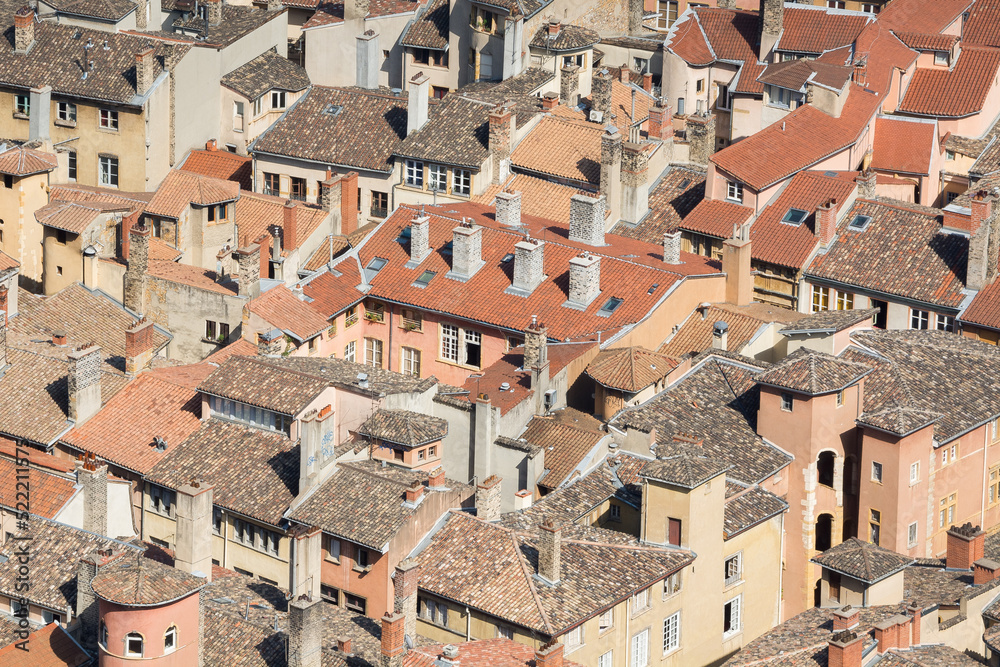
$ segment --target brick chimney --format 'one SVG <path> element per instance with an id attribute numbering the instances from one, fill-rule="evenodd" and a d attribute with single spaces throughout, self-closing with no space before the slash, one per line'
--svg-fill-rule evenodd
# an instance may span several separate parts
<path id="1" fill-rule="evenodd" d="M 102 404 L 101 395 L 102 361 L 101 348 L 95 344 L 91 343 L 83 345 L 69 354 L 70 366 L 67 380 L 69 401 L 68 410 L 68 418 L 79 427 L 100 410 Z"/>
<path id="2" fill-rule="evenodd" d="M 676 265 L 681 263 L 680 255 L 681 251 L 681 232 L 677 230 L 673 232 L 668 232 L 664 234 L 663 247 L 663 259 L 666 264 Z"/>
<path id="3" fill-rule="evenodd" d="M 552 641 L 535 650 L 535 667 L 562 667 L 564 659 L 564 645 L 558 642 Z"/>
<path id="4" fill-rule="evenodd" d="M 58 347 L 65 347 L 68 343 L 68 335 L 66 331 L 62 329 L 57 329 L 52 332 L 52 336 L 51 341 L 52 345 Z"/>
<path id="5" fill-rule="evenodd" d="M 260 294 L 260 245 L 252 244 L 236 251 L 238 263 L 238 285 L 239 295 L 251 298 L 257 298 Z"/>
<path id="6" fill-rule="evenodd" d="M 873 169 L 869 169 L 860 173 L 856 179 L 857 185 L 857 197 L 861 199 L 875 199 L 876 195 L 877 178 L 877 174 Z"/>
<path id="7" fill-rule="evenodd" d="M 513 148 L 516 115 L 511 104 L 504 104 L 496 107 L 489 113 L 489 123 L 488 146 L 491 157 L 492 167 L 492 184 L 500 184 L 509 176 L 510 158 Z"/>
<path id="8" fill-rule="evenodd" d="M 291 586 L 293 596 L 306 595 L 313 599 L 319 599 L 321 592 L 321 568 L 323 560 L 322 544 L 323 540 L 321 528 L 300 526 L 293 530 L 291 536 L 293 577 Z"/>
<path id="9" fill-rule="evenodd" d="M 381 619 L 382 625 L 380 667 L 402 667 L 406 651 L 405 642 L 405 618 L 403 614 L 387 612 Z"/>
<path id="10" fill-rule="evenodd" d="M 860 618 L 860 608 L 847 605 L 839 609 L 833 610 L 833 632 L 838 632 L 852 629 L 858 625 Z"/>
<path id="11" fill-rule="evenodd" d="M 338 637 L 336 641 L 337 641 L 337 647 L 340 652 L 348 656 L 352 655 L 352 639 L 349 637 L 343 636 L 345 637 Z"/>
<path id="12" fill-rule="evenodd" d="M 760 14 L 760 33 L 758 57 L 758 61 L 766 61 L 783 30 L 784 0 L 761 0 L 762 8 Z"/>
<path id="13" fill-rule="evenodd" d="M 652 93 L 652 84 L 653 76 L 651 72 L 646 72 L 642 74 L 642 89 L 648 93 Z"/>
<path id="14" fill-rule="evenodd" d="M 155 80 L 155 48 L 151 46 L 140 51 L 135 54 L 136 80 L 136 91 L 138 95 L 143 95 L 151 88 Z"/>
<path id="15" fill-rule="evenodd" d="M 214 487 L 202 480 L 193 479 L 176 490 L 176 525 L 175 566 L 182 571 L 204 577 L 211 582 L 212 570 L 212 540 Z"/>
<path id="16" fill-rule="evenodd" d="M 550 520 L 546 520 L 540 527 L 537 540 L 538 558 L 538 576 L 550 584 L 556 584 L 560 582 L 561 558 L 561 528 Z"/>
<path id="17" fill-rule="evenodd" d="M 322 667 L 323 616 L 322 611 L 322 603 L 318 597 L 312 597 L 305 595 L 301 595 L 288 604 L 288 667 Z"/>
<path id="18" fill-rule="evenodd" d="M 631 71 L 627 63 L 623 63 L 619 69 L 619 81 L 625 84 L 629 84 L 631 80 Z"/>
<path id="19" fill-rule="evenodd" d="M 977 585 L 982 585 L 1000 577 L 1000 563 L 988 558 L 981 558 L 973 563 L 974 577 L 974 583 Z"/>
<path id="20" fill-rule="evenodd" d="M 482 227 L 470 221 L 464 221 L 453 229 L 452 258 L 452 270 L 447 273 L 447 277 L 462 282 L 467 282 L 486 264 L 482 258 Z"/>
<path id="21" fill-rule="evenodd" d="M 35 13 L 33 9 L 26 5 L 16 11 L 14 15 L 15 35 L 15 47 L 14 52 L 17 54 L 27 54 L 35 44 L 34 23 L 35 25 Z"/>
<path id="22" fill-rule="evenodd" d="M 602 196 L 598 198 L 577 194 L 571 197 L 571 204 L 569 228 L 569 240 L 578 242 L 597 247 L 605 245 L 605 215 L 606 199 Z"/>
<path id="23" fill-rule="evenodd" d="M 420 572 L 419 562 L 411 558 L 405 558 L 395 568 L 395 575 L 393 579 L 393 612 L 404 616 L 404 636 L 410 637 L 411 641 L 415 641 L 417 636 L 416 624 L 417 616 L 417 591 Z"/>
<path id="24" fill-rule="evenodd" d="M 429 91 L 429 78 L 421 72 L 417 72 L 411 79 L 409 83 L 407 114 L 407 136 L 421 129 L 426 123 L 428 119 Z"/>
<path id="25" fill-rule="evenodd" d="M 751 268 L 751 244 L 750 240 L 732 239 L 726 239 L 723 244 L 723 253 L 722 268 L 726 276 L 726 301 L 737 306 L 749 305 L 753 300 L 754 279 Z"/>
<path id="26" fill-rule="evenodd" d="M 283 222 L 282 229 L 283 247 L 290 252 L 298 247 L 297 227 L 298 205 L 290 200 L 286 200 L 283 207 Z"/>
<path id="27" fill-rule="evenodd" d="M 499 520 L 501 512 L 501 478 L 496 475 L 492 475 L 477 485 L 475 499 L 478 518 L 487 521 L 495 521 Z"/>
<path id="28" fill-rule="evenodd" d="M 610 73 L 607 69 L 602 69 L 594 74 L 592 79 L 591 100 L 592 98 L 591 110 L 602 113 L 602 119 L 597 122 L 610 123 L 612 119 L 603 117 L 608 115 L 611 109 L 612 93 L 612 77 Z"/>
<path id="29" fill-rule="evenodd" d="M 867 633 L 859 634 L 849 630 L 844 630 L 831 636 L 828 645 L 828 667 L 861 667 L 864 642 Z"/>
<path id="30" fill-rule="evenodd" d="M 280 357 L 285 347 L 284 333 L 277 329 L 257 334 L 258 355 L 266 357 Z"/>
<path id="31" fill-rule="evenodd" d="M 584 252 L 579 255 L 570 259 L 569 264 L 569 292 L 567 305 L 582 310 L 589 306 L 600 293 L 600 257 Z"/>
<path id="32" fill-rule="evenodd" d="M 823 246 L 828 246 L 833 240 L 836 233 L 837 216 L 838 208 L 836 199 L 831 199 L 817 206 L 815 214 L 815 220 L 814 227 L 815 235 Z"/>
<path id="33" fill-rule="evenodd" d="M 378 76 L 381 64 L 381 53 L 379 47 L 379 34 L 372 30 L 368 30 L 356 37 L 356 87 L 375 91 L 379 87 Z"/>
<path id="34" fill-rule="evenodd" d="M 911 626 L 911 645 L 919 645 L 921 642 L 921 622 L 923 609 L 918 606 L 908 606 L 906 610 L 912 619 Z"/>
<path id="35" fill-rule="evenodd" d="M 996 271 L 991 271 L 990 250 L 998 240 L 993 238 L 994 228 L 993 222 L 996 207 L 994 198 L 982 190 L 973 195 L 970 205 L 971 211 L 970 229 L 971 233 L 968 253 L 966 287 L 971 290 L 981 290 L 993 281 L 996 277 Z"/>
<path id="36" fill-rule="evenodd" d="M 140 318 L 130 329 L 126 330 L 125 351 L 125 359 L 126 373 L 133 375 L 147 367 L 152 361 L 155 342 L 153 321 L 146 318 Z"/>
<path id="37" fill-rule="evenodd" d="M 417 480 L 414 480 L 405 490 L 405 503 L 409 505 L 416 506 L 421 500 L 423 496 L 424 488 L 423 484 Z"/>
<path id="38" fill-rule="evenodd" d="M 140 223 L 133 225 L 129 232 L 129 239 L 128 264 L 124 280 L 123 306 L 136 313 L 143 313 L 145 309 L 145 287 L 148 264 L 149 242 L 149 228 Z"/>
<path id="39" fill-rule="evenodd" d="M 542 107 L 544 111 L 550 111 L 556 107 L 559 103 L 559 94 L 552 92 L 550 92 L 545 94 L 542 98 Z"/>
<path id="40" fill-rule="evenodd" d="M 947 532 L 947 542 L 946 565 L 947 569 L 967 570 L 971 569 L 976 561 L 984 557 L 984 547 L 985 535 L 979 526 L 974 526 L 968 522 L 961 526 L 952 526 Z"/>
<path id="41" fill-rule="evenodd" d="M 547 329 L 544 324 L 538 323 L 536 317 L 532 316 L 532 321 L 525 331 L 524 355 L 523 364 L 523 369 L 530 369 L 547 363 Z"/>
<path id="42" fill-rule="evenodd" d="M 76 471 L 77 483 L 82 487 L 84 508 L 83 524 L 82 529 L 103 536 L 108 535 L 107 497 L 108 483 L 108 465 L 97 462 L 92 454 L 76 462 Z"/>
<path id="43" fill-rule="evenodd" d="M 620 209 L 622 177 L 622 137 L 616 126 L 607 124 L 601 138 L 601 154 L 600 193 L 607 198 L 606 205 L 610 210 L 613 221 L 617 222 L 617 213 Z"/>
<path id="44" fill-rule="evenodd" d="M 563 66 L 560 71 L 560 87 L 559 98 L 568 108 L 576 108 L 579 104 L 579 83 L 580 67 L 574 64 Z"/>
<path id="45" fill-rule="evenodd" d="M 301 417 L 299 421 L 300 462 L 299 495 L 321 482 L 336 469 L 334 450 L 336 434 L 336 426 L 332 406 L 328 405 L 319 410 L 312 410 Z"/>
<path id="46" fill-rule="evenodd" d="M 214 27 L 220 25 L 222 21 L 222 16 L 223 4 L 222 0 L 203 0 L 206 6 L 207 18 L 207 25 Z"/>
<path id="47" fill-rule="evenodd" d="M 497 193 L 495 198 L 496 222 L 507 227 L 519 227 L 521 224 L 521 210 L 522 196 L 520 192 L 502 192 Z"/>
<path id="48" fill-rule="evenodd" d="M 444 467 L 439 466 L 428 473 L 428 490 L 441 490 L 445 488 L 446 482 L 446 477 Z"/>
<path id="49" fill-rule="evenodd" d="M 515 246 L 514 271 L 512 289 L 516 292 L 530 294 L 540 285 L 544 278 L 544 243 L 540 240 L 527 237 L 522 241 L 518 242 Z"/>
<path id="50" fill-rule="evenodd" d="M 352 233 L 358 229 L 359 207 L 359 203 L 358 172 L 352 171 L 344 175 L 341 180 L 341 234 L 348 235 Z"/>
<path id="51" fill-rule="evenodd" d="M 908 648 L 910 638 L 909 617 L 901 615 L 896 615 L 878 623 L 874 627 L 874 638 L 878 643 L 878 653 L 883 654 L 894 648 Z"/>
<path id="52" fill-rule="evenodd" d="M 652 140 L 665 141 L 672 141 L 674 137 L 674 133 L 672 121 L 672 108 L 661 100 L 651 107 L 649 111 L 647 130 L 648 137 Z"/>
<path id="53" fill-rule="evenodd" d="M 206 151 L 213 152 L 217 151 L 217 139 L 210 139 L 206 141 Z"/>
<path id="54" fill-rule="evenodd" d="M 429 227 L 430 221 L 429 216 L 421 215 L 412 220 L 410 226 L 410 261 L 407 263 L 415 266 L 422 262 L 431 252 L 429 240 Z"/>

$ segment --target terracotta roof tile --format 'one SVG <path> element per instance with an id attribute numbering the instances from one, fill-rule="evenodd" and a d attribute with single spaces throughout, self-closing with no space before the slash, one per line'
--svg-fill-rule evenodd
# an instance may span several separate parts
<path id="1" fill-rule="evenodd" d="M 787 7 L 784 11 L 783 29 L 776 50 L 800 53 L 818 54 L 853 43 L 862 31 L 874 18 L 869 14 L 831 10 L 824 7 Z"/>
<path id="2" fill-rule="evenodd" d="M 27 148 L 23 146 L 17 146 L 0 154 L 0 173 L 19 176 L 51 171 L 57 167 L 57 160 L 54 154 Z"/>
<path id="3" fill-rule="evenodd" d="M 784 500 L 757 486 L 753 486 L 732 496 L 727 495 L 724 508 L 724 515 L 723 522 L 725 539 L 730 539 L 752 527 L 776 515 L 788 510 L 788 505 Z"/>
<path id="4" fill-rule="evenodd" d="M 692 489 L 715 477 L 724 473 L 732 468 L 732 464 L 709 458 L 702 453 L 697 446 L 690 446 L 681 451 L 676 451 L 664 456 L 658 456 L 656 460 L 648 462 L 642 468 L 640 476 L 644 478 L 663 482 L 688 489 Z"/>
<path id="5" fill-rule="evenodd" d="M 273 89 L 297 92 L 310 86 L 310 78 L 304 69 L 287 58 L 280 55 L 272 48 L 221 77 L 221 84 L 230 88 L 251 100 L 255 99 Z"/>
<path id="6" fill-rule="evenodd" d="M 691 65 L 706 65 L 712 63 L 715 59 L 704 32 L 697 18 L 697 14 L 692 12 L 679 18 L 672 27 L 672 36 L 666 48 Z"/>
<path id="7" fill-rule="evenodd" d="M 151 261 L 168 261 L 175 262 L 183 256 L 183 252 L 172 247 L 160 239 L 156 238 L 150 238 L 149 242 L 148 259 Z"/>
<path id="8" fill-rule="evenodd" d="M 235 205 L 235 212 L 239 227 L 240 245 L 245 246 L 256 242 L 269 232 L 270 228 L 276 225 L 284 229 L 284 207 L 288 200 L 269 195 L 243 191 Z M 302 249 L 305 243 L 328 217 L 328 213 L 318 206 L 296 201 L 294 209 L 296 217 L 296 242 L 294 247 Z M 293 249 L 283 233 L 282 255 L 286 255 Z"/>
<path id="9" fill-rule="evenodd" d="M 405 46 L 438 49 L 444 49 L 448 47 L 450 14 L 449 0 L 432 0 L 421 17 L 409 25 L 401 37 L 401 43 Z"/>
<path id="10" fill-rule="evenodd" d="M 146 212 L 152 215 L 179 219 L 189 205 L 205 206 L 236 201 L 240 195 L 240 188 L 238 184 L 231 181 L 201 175 L 188 171 L 172 170 L 166 176 L 147 205 Z"/>
<path id="11" fill-rule="evenodd" d="M 224 150 L 192 150 L 179 169 L 210 177 L 229 180 L 237 182 L 242 190 L 252 191 L 252 158 L 245 156 L 241 156 Z"/>
<path id="12" fill-rule="evenodd" d="M 514 166 L 528 171 L 567 179 L 596 186 L 600 180 L 601 137 L 604 130 L 602 126 L 583 121 L 575 121 L 557 117 L 549 116 L 543 118 L 535 128 L 520 142 L 511 155 L 511 161 Z"/>
<path id="13" fill-rule="evenodd" d="M 7 667 L 81 667 L 91 664 L 91 658 L 87 653 L 60 624 L 50 623 L 41 629 L 31 633 L 26 639 L 19 636 L 18 640 L 25 639 L 27 650 L 15 643 L 0 648 L 0 662 Z"/>
<path id="14" fill-rule="evenodd" d="M 218 350 L 205 359 L 204 362 L 218 365 L 222 365 L 226 359 L 232 356 L 256 356 L 258 352 L 257 346 L 246 339 L 241 338 Z"/>
<path id="15" fill-rule="evenodd" d="M 704 310 L 704 314 L 699 310 L 693 311 L 674 334 L 659 348 L 658 353 L 677 358 L 687 355 L 696 355 L 712 348 L 714 323 L 724 321 L 728 326 L 727 342 L 728 350 L 739 353 L 763 326 L 771 322 L 792 322 L 805 316 L 789 310 L 760 303 L 754 303 L 747 307 L 739 307 L 728 304 L 715 304 Z"/>
<path id="16" fill-rule="evenodd" d="M 960 319 L 965 322 L 994 329 L 1000 330 L 1000 280 L 994 280 L 991 284 L 978 292 L 969 306 L 962 314 Z"/>
<path id="17" fill-rule="evenodd" d="M 770 64 L 757 78 L 760 83 L 772 85 L 796 91 L 804 90 L 807 83 L 812 82 L 839 91 L 850 81 L 853 73 L 853 68 L 814 60 L 796 59 Z"/>
<path id="18" fill-rule="evenodd" d="M 678 223 L 679 228 L 721 238 L 728 238 L 732 237 L 734 225 L 741 225 L 750 219 L 754 213 L 753 209 L 736 203 L 722 200 L 705 200 L 700 201 L 689 214 Z"/>
<path id="19" fill-rule="evenodd" d="M 955 35 L 945 34 L 931 33 L 895 32 L 896 36 L 907 46 L 912 49 L 920 51 L 946 51 L 950 52 L 954 45 L 959 41 L 959 37 Z"/>
<path id="20" fill-rule="evenodd" d="M 114 189 L 77 185 L 64 184 L 53 186 L 50 193 L 50 201 L 58 201 L 95 202 L 113 204 L 125 204 L 133 211 L 144 209 L 153 196 L 154 192 L 127 192 Z"/>
<path id="21" fill-rule="evenodd" d="M 916 71 L 899 106 L 899 111 L 926 115 L 944 117 L 962 117 L 981 112 L 1000 66 L 1000 50 L 968 47 L 962 50 L 952 70 L 923 68 Z"/>
<path id="22" fill-rule="evenodd" d="M 76 234 L 82 233 L 96 219 L 103 213 L 129 210 L 127 205 L 98 202 L 67 202 L 55 201 L 41 207 L 34 212 L 35 218 L 41 225 L 67 231 Z"/>
<path id="23" fill-rule="evenodd" d="M 196 266 L 184 264 L 171 260 L 158 260 L 150 259 L 148 263 L 147 274 L 153 278 L 197 288 L 203 290 L 225 295 L 234 296 L 238 294 L 237 282 L 229 278 L 222 282 L 218 281 L 216 272 Z"/>
<path id="24" fill-rule="evenodd" d="M 307 376 L 292 370 L 276 366 L 270 358 L 231 356 L 199 385 L 198 390 L 214 396 L 226 398 L 292 416 L 297 415 L 328 386 L 328 382 L 318 377 Z"/>
<path id="25" fill-rule="evenodd" d="M 582 420 L 573 423 L 563 415 L 557 417 L 534 417 L 517 439 L 545 450 L 544 465 L 546 471 L 537 484 L 547 489 L 554 489 L 571 480 L 573 472 L 577 470 L 586 457 L 606 435 L 599 427 Z"/>
<path id="26" fill-rule="evenodd" d="M 351 244 L 346 236 L 340 235 L 332 236 L 332 243 L 333 247 L 331 253 L 331 237 L 327 235 L 302 267 L 303 271 L 311 272 L 320 271 L 329 263 L 330 259 L 338 257 L 351 247 Z"/>
<path id="27" fill-rule="evenodd" d="M 358 427 L 357 433 L 368 438 L 411 447 L 415 447 L 443 439 L 448 434 L 448 422 L 440 418 L 406 410 L 378 409 Z"/>
<path id="28" fill-rule="evenodd" d="M 892 31 L 926 33 L 930 34 L 941 33 L 954 22 L 973 4 L 972 0 L 894 0 L 879 13 L 877 24 Z"/>
<path id="29" fill-rule="evenodd" d="M 410 133 L 396 148 L 394 153 L 399 156 L 470 167 L 478 169 L 489 154 L 488 147 L 488 119 L 492 105 L 453 94 L 447 96 L 438 104 L 430 107 L 428 120 L 420 129 Z"/>
<path id="30" fill-rule="evenodd" d="M 122 557 L 101 568 L 92 581 L 93 592 L 103 600 L 130 607 L 143 607 L 156 606 L 174 601 L 195 593 L 208 583 L 206 578 L 195 576 L 147 558 L 142 554 L 136 554 L 131 557 Z"/>
<path id="31" fill-rule="evenodd" d="M 14 268 L 20 266 L 20 263 L 12 257 L 0 251 L 0 274 Z"/>
<path id="32" fill-rule="evenodd" d="M 270 325 L 292 335 L 303 342 L 331 328 L 327 318 L 308 302 L 299 298 L 285 285 L 281 284 L 265 292 L 259 297 L 251 301 L 249 305 L 250 312 L 262 318 Z"/>
<path id="33" fill-rule="evenodd" d="M 875 315 L 878 309 L 870 308 L 868 309 L 846 310 L 828 310 L 809 314 L 790 325 L 778 331 L 786 336 L 801 333 L 837 333 L 867 320 L 871 320 Z"/>
<path id="34" fill-rule="evenodd" d="M 857 419 L 857 423 L 864 426 L 869 426 L 882 431 L 894 434 L 900 437 L 905 437 L 913 432 L 939 420 L 943 415 L 939 413 L 904 407 L 896 406 L 873 412 L 867 412 Z"/>
<path id="35" fill-rule="evenodd" d="M 521 193 L 521 208 L 522 214 L 539 217 L 545 217 L 569 225 L 570 201 L 575 194 L 590 196 L 593 192 L 519 173 L 513 175 L 503 184 L 490 186 L 484 193 L 471 199 L 475 203 L 493 206 L 497 195 L 500 191 Z"/>
<path id="36" fill-rule="evenodd" d="M 340 24 L 344 22 L 344 6 L 343 2 L 319 2 L 316 6 L 316 10 L 302 26 L 302 30 L 307 30 L 319 28 L 331 25 Z"/>
<path id="37" fill-rule="evenodd" d="M 649 194 L 650 213 L 636 225 L 631 225 L 623 221 L 618 223 L 611 231 L 615 234 L 654 244 L 662 244 L 664 235 L 677 229 L 682 219 L 688 216 L 691 212 L 704 197 L 705 174 L 681 167 L 673 167 L 651 187 Z"/>
<path id="38" fill-rule="evenodd" d="M 561 25 L 559 31 L 554 39 L 550 37 L 548 24 L 543 24 L 531 39 L 530 46 L 555 51 L 566 51 L 580 49 L 597 44 L 601 41 L 600 35 L 595 31 L 588 28 L 572 25 Z"/>
<path id="39" fill-rule="evenodd" d="M 205 20 L 196 13 L 184 13 L 172 23 L 173 32 L 167 33 L 168 39 L 186 38 L 204 45 L 217 47 L 230 45 L 264 25 L 282 15 L 283 7 L 273 11 L 262 7 L 244 6 L 224 3 L 222 9 L 222 19 L 219 25 L 207 28 Z"/>
<path id="40" fill-rule="evenodd" d="M 809 395 L 819 395 L 842 390 L 873 371 L 869 366 L 844 360 L 827 354 L 804 348 L 800 348 L 758 376 L 758 381 L 763 384 L 791 390 Z"/>
<path id="41" fill-rule="evenodd" d="M 632 393 L 636 393 L 666 377 L 678 364 L 677 360 L 642 348 L 630 347 L 604 350 L 596 357 L 586 369 L 587 375 L 606 387 Z"/>
<path id="42" fill-rule="evenodd" d="M 74 480 L 67 475 L 67 470 L 48 469 L 35 465 L 33 461 L 28 467 L 28 483 L 32 492 L 30 507 L 31 513 L 44 518 L 53 519 L 65 505 L 76 493 Z M 18 468 L 25 468 L 18 465 L 15 459 L 15 448 L 13 442 L 1 437 L 0 441 L 4 446 L 4 456 L 0 456 L 0 504 L 11 512 L 16 511 L 18 502 L 17 495 L 17 480 L 24 477 L 18 477 Z M 53 457 L 29 450 L 31 458 L 43 456 L 59 461 Z"/>
<path id="43" fill-rule="evenodd" d="M 973 6 L 970 16 L 964 27 L 962 34 L 962 41 L 964 45 L 975 45 L 1000 47 L 1000 3 L 995 0 L 977 0 Z"/>
<path id="44" fill-rule="evenodd" d="M 361 282 L 360 272 L 356 259 L 352 257 L 336 263 L 334 268 L 321 271 L 303 282 L 303 293 L 311 299 L 315 309 L 328 317 L 340 314 L 347 308 L 361 302 L 365 295 L 356 288 Z"/>
<path id="45" fill-rule="evenodd" d="M 506 638 L 498 638 L 459 643 L 461 663 L 470 667 L 534 667 L 535 661 L 536 649 Z M 444 645 L 419 646 L 408 652 L 404 658 L 404 667 L 432 667 L 436 664 L 440 664 L 439 660 L 443 653 Z M 582 667 L 579 663 L 564 659 L 562 664 L 568 667 Z"/>
<path id="46" fill-rule="evenodd" d="M 877 545 L 862 541 L 856 538 L 850 538 L 840 544 L 827 550 L 811 559 L 822 566 L 866 583 L 872 584 L 903 569 L 914 562 L 913 558 L 895 552 Z"/>

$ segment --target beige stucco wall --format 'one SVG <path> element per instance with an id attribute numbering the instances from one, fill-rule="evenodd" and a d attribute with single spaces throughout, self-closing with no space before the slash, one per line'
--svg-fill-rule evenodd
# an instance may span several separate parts
<path id="1" fill-rule="evenodd" d="M 13 178 L 13 187 L 9 189 L 0 185 L 0 229 L 2 236 L 0 243 L 0 251 L 19 261 L 21 279 L 27 287 L 40 290 L 43 270 L 42 244 L 43 228 L 34 218 L 34 211 L 46 204 L 48 200 L 47 189 L 49 182 L 49 173 L 43 173 L 21 178 Z"/>

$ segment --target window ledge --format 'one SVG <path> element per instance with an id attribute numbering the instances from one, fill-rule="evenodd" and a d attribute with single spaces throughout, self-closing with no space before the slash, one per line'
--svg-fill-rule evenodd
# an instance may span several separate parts
<path id="1" fill-rule="evenodd" d="M 371 565 L 366 566 L 362 567 L 357 565 L 352 566 L 352 571 L 356 572 L 360 574 L 368 574 L 371 570 Z"/>
<path id="2" fill-rule="evenodd" d="M 13 117 L 17 119 L 29 120 L 29 116 L 30 115 L 14 111 L 16 112 L 13 112 Z"/>
<path id="3" fill-rule="evenodd" d="M 56 119 L 53 123 L 57 126 L 63 127 L 74 128 L 77 126 L 77 122 L 69 120 Z"/>
<path id="4" fill-rule="evenodd" d="M 98 126 L 98 129 L 100 132 L 114 134 L 118 134 L 120 133 L 118 129 L 107 128 Z"/>

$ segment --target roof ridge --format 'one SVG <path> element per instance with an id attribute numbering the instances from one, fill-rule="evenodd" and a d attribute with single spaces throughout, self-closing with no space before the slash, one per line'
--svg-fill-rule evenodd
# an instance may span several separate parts
<path id="1" fill-rule="evenodd" d="M 530 592 L 534 601 L 540 617 L 545 628 L 551 634 L 555 632 L 543 607 L 541 599 L 534 584 L 532 574 L 529 570 L 526 556 L 522 552 L 520 547 L 518 538 L 513 530 L 509 530 L 504 527 L 498 526 L 508 532 L 515 555 L 521 568 Z"/>
<path id="2" fill-rule="evenodd" d="M 409 487 L 409 484 L 401 482 L 354 465 L 350 462 L 337 464 L 339 468 L 347 468 L 365 476 L 398 486 L 404 489 Z"/>

